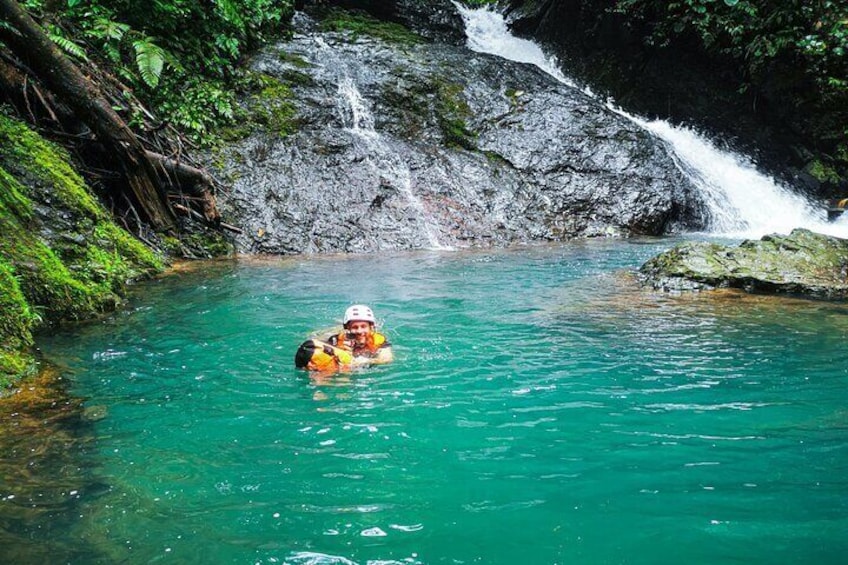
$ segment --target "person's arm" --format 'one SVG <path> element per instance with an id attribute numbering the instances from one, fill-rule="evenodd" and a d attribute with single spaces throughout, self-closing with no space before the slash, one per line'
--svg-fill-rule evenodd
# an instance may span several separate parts
<path id="1" fill-rule="evenodd" d="M 378 364 L 389 363 L 393 361 L 393 352 L 391 346 L 383 346 L 377 350 L 376 354 L 372 360 L 372 363 Z"/>
<path id="2" fill-rule="evenodd" d="M 353 358 L 353 365 L 358 366 L 376 364 L 385 364 L 393 361 L 393 353 L 390 345 L 380 347 L 374 354 L 359 356 Z"/>

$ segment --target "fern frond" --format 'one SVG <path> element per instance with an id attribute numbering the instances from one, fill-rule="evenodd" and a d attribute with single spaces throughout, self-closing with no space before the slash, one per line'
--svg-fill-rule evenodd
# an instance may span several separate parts
<path id="1" fill-rule="evenodd" d="M 61 50 L 70 55 L 79 59 L 87 61 L 88 59 L 84 49 L 69 39 L 55 33 L 49 32 L 48 36 Z"/>
<path id="2" fill-rule="evenodd" d="M 181 64 L 179 60 L 171 53 L 163 48 L 162 53 L 164 58 L 167 65 L 179 73 L 184 72 L 184 68 Z"/>
<path id="3" fill-rule="evenodd" d="M 119 65 L 115 67 L 115 72 L 118 77 L 126 83 L 132 84 L 137 78 L 133 73 L 131 69 L 123 65 Z"/>
<path id="4" fill-rule="evenodd" d="M 142 79 L 146 84 L 152 88 L 156 88 L 158 84 L 165 61 L 164 50 L 155 44 L 148 38 L 145 38 L 133 41 L 132 45 L 135 52 L 137 68 Z"/>
<path id="5" fill-rule="evenodd" d="M 99 39 L 108 39 L 116 41 L 120 41 L 131 29 L 129 25 L 103 18 L 97 18 L 89 35 Z"/>
<path id="6" fill-rule="evenodd" d="M 0 20 L 0 30 L 4 30 L 11 33 L 18 35 L 20 35 L 20 34 L 14 27 L 4 20 Z"/>

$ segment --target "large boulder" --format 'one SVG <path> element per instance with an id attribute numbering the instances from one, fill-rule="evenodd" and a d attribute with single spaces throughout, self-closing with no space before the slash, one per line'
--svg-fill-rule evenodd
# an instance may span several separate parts
<path id="1" fill-rule="evenodd" d="M 848 298 L 848 240 L 820 234 L 804 229 L 795 229 L 788 235 L 768 235 L 757 241 L 746 240 L 735 248 L 707 242 L 689 242 L 681 244 L 649 260 L 640 269 L 644 282 L 656 289 L 671 291 L 725 288 L 739 288 L 748 292 L 802 295 L 811 297 L 841 300 Z"/>
<path id="2" fill-rule="evenodd" d="M 703 226 L 702 204 L 697 190 L 677 167 L 665 143 L 579 90 L 562 83 L 533 66 L 475 53 L 463 46 L 427 41 L 393 41 L 362 34 L 330 31 L 307 17 L 296 19 L 299 31 L 291 40 L 259 53 L 250 64 L 254 72 L 288 85 L 298 128 L 294 132 L 258 131 L 224 149 L 215 159 L 222 177 L 231 181 L 232 189 L 220 197 L 220 206 L 228 221 L 245 229 L 236 243 L 241 251 L 270 253 L 357 252 L 449 246 L 501 245 L 525 241 L 613 235 L 654 234 Z"/>

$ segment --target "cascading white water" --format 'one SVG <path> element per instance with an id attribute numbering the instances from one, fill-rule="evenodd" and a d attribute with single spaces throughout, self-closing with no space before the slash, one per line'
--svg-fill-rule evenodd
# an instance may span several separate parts
<path id="1" fill-rule="evenodd" d="M 366 103 L 363 99 L 353 80 L 346 76 L 341 79 L 339 83 L 338 90 L 343 102 L 343 108 L 350 111 L 350 116 L 343 116 L 343 122 L 351 124 L 348 129 L 358 135 L 366 137 L 375 137 L 378 135 L 374 127 L 374 119 Z"/>
<path id="2" fill-rule="evenodd" d="M 710 231 L 718 235 L 757 238 L 769 233 L 786 233 L 799 226 L 819 232 L 848 238 L 848 221 L 827 222 L 825 210 L 777 183 L 774 179 L 758 171 L 750 159 L 719 148 L 705 137 L 690 129 L 672 125 L 662 120 L 646 120 L 630 114 L 607 101 L 608 108 L 648 130 L 668 143 L 672 149 L 678 166 L 700 190 L 709 209 L 711 220 Z M 597 98 L 588 88 L 582 88 L 564 74 L 555 58 L 549 56 L 534 42 L 515 37 L 509 31 L 502 15 L 485 8 L 471 10 L 456 3 L 457 8 L 465 21 L 468 47 L 474 51 L 496 55 L 512 61 L 535 65 L 563 84 L 580 89 L 589 96 Z"/>
<path id="3" fill-rule="evenodd" d="M 419 220 L 423 233 L 427 240 L 429 249 L 447 249 L 440 243 L 437 233 L 437 227 L 428 214 L 422 200 L 413 192 L 411 173 L 403 158 L 386 143 L 374 127 L 374 119 L 370 109 L 358 89 L 354 81 L 348 76 L 343 76 L 339 82 L 338 91 L 343 110 L 343 123 L 347 124 L 347 129 L 362 139 L 369 149 L 367 160 L 381 176 L 385 176 L 392 186 L 398 189 L 414 211 Z"/>

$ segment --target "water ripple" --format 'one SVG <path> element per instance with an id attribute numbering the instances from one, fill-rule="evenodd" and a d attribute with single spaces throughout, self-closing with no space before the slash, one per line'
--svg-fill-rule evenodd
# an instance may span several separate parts
<path id="1" fill-rule="evenodd" d="M 101 323 L 71 328 L 38 344 L 65 369 L 68 383 L 92 414 L 68 419 L 69 432 L 93 437 L 67 465 L 86 477 L 69 486 L 26 464 L 27 431 L 5 444 L 23 460 L 10 485 L 25 485 L 27 500 L 11 486 L 0 492 L 0 517 L 37 552 L 48 543 L 58 562 L 148 562 L 162 559 L 248 563 L 541 563 L 664 562 L 670 554 L 691 562 L 838 562 L 848 549 L 844 541 L 848 418 L 844 401 L 848 378 L 848 317 L 825 304 L 716 295 L 673 297 L 643 291 L 615 269 L 632 269 L 671 242 L 598 241 L 493 251 L 303 258 L 217 266 L 143 286 L 131 309 Z M 373 303 L 396 350 L 396 363 L 319 380 L 291 367 L 293 351 L 309 332 L 330 325 L 353 301 Z"/>

